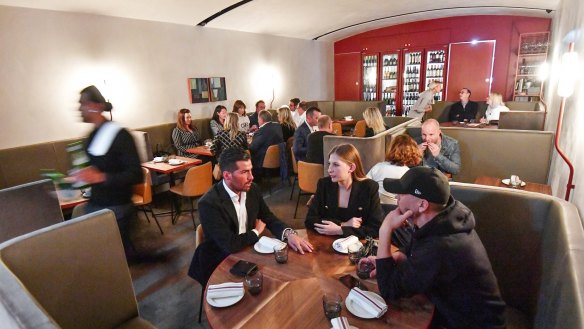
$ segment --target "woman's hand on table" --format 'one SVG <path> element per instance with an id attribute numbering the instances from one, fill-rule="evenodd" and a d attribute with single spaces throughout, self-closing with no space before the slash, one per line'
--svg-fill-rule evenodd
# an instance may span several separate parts
<path id="1" fill-rule="evenodd" d="M 311 252 L 315 249 L 314 248 L 311 243 L 307 241 L 295 234 L 290 234 L 288 237 L 287 242 L 288 240 L 288 245 L 295 251 L 301 254 L 303 254 L 306 252 Z"/>
<path id="2" fill-rule="evenodd" d="M 356 228 L 360 228 L 362 224 L 362 218 L 360 217 L 354 217 L 342 223 L 341 226 L 346 226 Z"/>
<path id="3" fill-rule="evenodd" d="M 322 220 L 321 223 L 323 224 L 315 223 L 314 225 L 317 232 L 324 235 L 342 235 L 343 233 L 341 226 L 340 226 L 333 222 L 328 220 Z"/>

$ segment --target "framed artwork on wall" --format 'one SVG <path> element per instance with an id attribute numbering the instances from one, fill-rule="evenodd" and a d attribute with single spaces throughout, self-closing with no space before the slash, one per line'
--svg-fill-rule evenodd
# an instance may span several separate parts
<path id="1" fill-rule="evenodd" d="M 207 78 L 189 78 L 188 81 L 191 103 L 200 103 L 209 102 L 209 85 L 208 87 L 209 79 Z"/>
<path id="2" fill-rule="evenodd" d="M 226 90 L 225 77 L 211 77 L 209 79 L 210 91 L 209 95 L 210 97 L 210 101 L 214 102 L 215 101 L 222 101 L 227 100 Z"/>

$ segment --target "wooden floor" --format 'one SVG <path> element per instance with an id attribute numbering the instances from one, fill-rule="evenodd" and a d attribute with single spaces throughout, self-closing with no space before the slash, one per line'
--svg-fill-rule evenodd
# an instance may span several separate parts
<path id="1" fill-rule="evenodd" d="M 187 212 L 182 214 L 176 225 L 170 224 L 170 216 L 160 216 L 159 220 L 164 231 L 162 237 L 153 219 L 149 224 L 143 213 L 139 213 L 139 222 L 132 227 L 132 238 L 139 256 L 129 260 L 130 269 L 139 306 L 141 316 L 150 322 L 158 328 L 210 328 L 203 313 L 202 324 L 197 323 L 201 286 L 186 274 L 194 252 L 195 234 L 190 214 Z M 298 189 L 296 188 L 293 200 L 289 200 L 291 188 L 285 184 L 274 189 L 270 195 L 267 188 L 268 182 L 261 184 L 266 202 L 277 216 L 294 228 L 302 228 L 304 219 L 307 209 L 305 205 L 307 197 L 301 198 L 297 218 L 293 219 Z M 155 212 L 168 210 L 169 198 L 165 193 L 156 196 L 155 205 Z M 195 213 L 195 223 L 199 223 L 197 211 Z M 270 184 L 277 185 L 275 178 Z"/>

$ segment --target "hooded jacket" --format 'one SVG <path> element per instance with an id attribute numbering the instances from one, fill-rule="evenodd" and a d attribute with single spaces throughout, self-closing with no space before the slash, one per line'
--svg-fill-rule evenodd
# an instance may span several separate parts
<path id="1" fill-rule="evenodd" d="M 442 326 L 448 328 L 505 328 L 504 311 L 505 305 L 501 298 L 497 282 L 485 249 L 475 230 L 475 222 L 474 215 L 466 206 L 450 197 L 447 207 L 429 222 L 415 231 L 409 246 L 406 250 L 407 260 L 398 264 L 390 257 L 376 260 L 377 278 L 381 294 L 385 300 L 393 300 L 418 294 L 425 294 L 435 306 L 433 326 Z"/>

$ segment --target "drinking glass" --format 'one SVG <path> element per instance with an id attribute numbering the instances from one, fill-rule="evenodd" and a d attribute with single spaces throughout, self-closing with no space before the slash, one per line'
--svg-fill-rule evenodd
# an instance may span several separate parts
<path id="1" fill-rule="evenodd" d="M 357 274 L 359 278 L 364 279 L 369 279 L 370 277 L 370 273 L 373 269 L 373 265 L 371 262 L 367 261 L 362 261 L 357 264 Z"/>
<path id="2" fill-rule="evenodd" d="M 274 249 L 274 253 L 275 259 L 279 264 L 283 264 L 287 262 L 288 258 L 288 246 L 289 245 L 285 244 L 282 246 L 276 246 L 272 249 Z"/>
<path id="3" fill-rule="evenodd" d="M 325 293 L 323 296 L 323 307 L 325 315 L 329 320 L 340 316 L 342 307 L 342 301 L 341 296 L 337 293 Z"/>
<path id="4" fill-rule="evenodd" d="M 359 260 L 361 257 L 361 246 L 362 245 L 354 243 L 356 244 L 349 245 L 348 248 L 348 254 L 351 264 L 357 264 Z"/>
<path id="5" fill-rule="evenodd" d="M 256 295 L 260 293 L 262 291 L 263 283 L 263 276 L 259 270 L 246 274 L 245 278 L 244 283 L 248 290 L 252 295 Z"/>
<path id="6" fill-rule="evenodd" d="M 510 179 L 510 183 L 511 187 L 516 188 L 520 187 L 521 181 L 519 177 L 520 176 L 515 175 L 511 175 Z"/>

